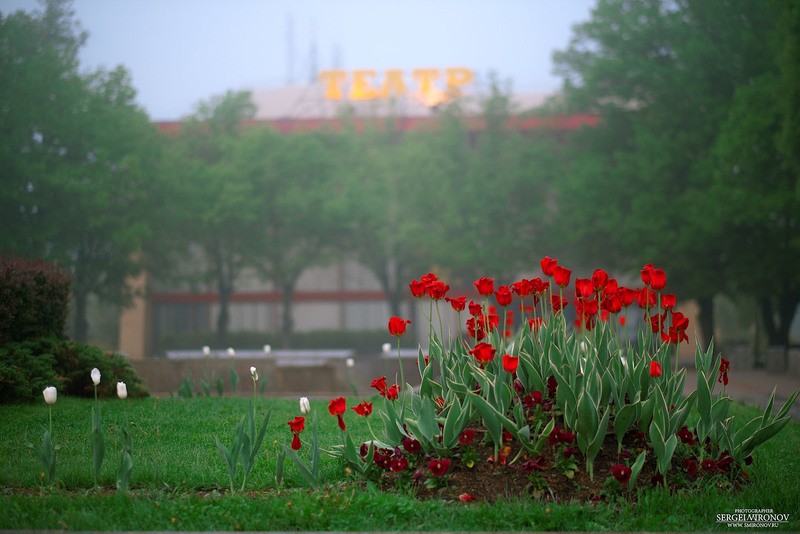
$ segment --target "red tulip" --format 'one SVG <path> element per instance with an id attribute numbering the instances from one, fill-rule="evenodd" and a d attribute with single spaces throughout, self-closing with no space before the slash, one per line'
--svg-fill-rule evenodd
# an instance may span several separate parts
<path id="1" fill-rule="evenodd" d="M 460 296 L 455 298 L 445 297 L 445 300 L 450 304 L 454 311 L 459 312 L 464 310 L 466 306 L 466 296 Z"/>
<path id="2" fill-rule="evenodd" d="M 592 284 L 595 291 L 600 291 L 604 289 L 609 281 L 608 273 L 602 269 L 596 269 L 591 278 Z"/>
<path id="3" fill-rule="evenodd" d="M 388 329 L 390 334 L 397 337 L 401 336 L 405 334 L 407 325 L 412 322 L 409 320 L 405 320 L 399 317 L 394 316 L 389 319 L 388 325 Z"/>
<path id="4" fill-rule="evenodd" d="M 505 307 L 509 305 L 512 301 L 512 296 L 511 291 L 509 287 L 505 285 L 500 285 L 495 292 L 495 297 L 498 305 Z"/>
<path id="5" fill-rule="evenodd" d="M 730 361 L 722 357 L 719 370 L 720 374 L 717 381 L 723 383 L 724 387 L 728 385 L 728 373 L 730 366 Z"/>
<path id="6" fill-rule="evenodd" d="M 662 376 L 662 369 L 661 364 L 655 361 L 651 361 L 650 364 L 650 376 L 654 378 L 658 378 L 658 377 Z"/>
<path id="7" fill-rule="evenodd" d="M 563 288 L 569 285 L 572 272 L 571 270 L 561 266 L 556 265 L 553 272 L 553 279 L 555 283 L 559 286 Z"/>
<path id="8" fill-rule="evenodd" d="M 666 275 L 663 269 L 659 268 L 654 268 L 650 274 L 650 287 L 654 290 L 659 291 L 666 286 Z"/>
<path id="9" fill-rule="evenodd" d="M 302 416 L 296 416 L 294 419 L 289 421 L 288 424 L 290 427 L 291 432 L 296 434 L 302 432 L 304 429 L 305 418 Z"/>
<path id="10" fill-rule="evenodd" d="M 418 280 L 413 280 L 409 285 L 412 295 L 417 298 L 420 298 L 425 295 L 425 284 Z"/>
<path id="11" fill-rule="evenodd" d="M 473 355 L 478 363 L 482 366 L 492 361 L 497 350 L 491 345 L 487 343 L 482 343 L 477 344 L 469 353 Z"/>
<path id="12" fill-rule="evenodd" d="M 432 282 L 426 286 L 426 291 L 431 299 L 436 300 L 440 300 L 445 297 L 446 292 L 449 290 L 449 287 L 450 286 L 439 280 L 437 280 Z"/>
<path id="13" fill-rule="evenodd" d="M 339 397 L 330 401 L 329 408 L 329 413 L 337 417 L 338 423 L 341 430 L 343 431 L 346 429 L 344 420 L 343 415 L 346 410 L 346 401 L 344 397 Z"/>
<path id="14" fill-rule="evenodd" d="M 350 408 L 354 411 L 360 416 L 367 417 L 372 413 L 373 406 L 373 402 L 368 402 L 364 400 L 357 406 Z"/>
<path id="15" fill-rule="evenodd" d="M 392 400 L 392 401 L 397 399 L 399 395 L 399 386 L 396 384 L 391 385 L 386 391 L 386 395 L 385 396 L 388 400 Z"/>
<path id="16" fill-rule="evenodd" d="M 546 256 L 540 261 L 540 265 L 544 274 L 549 277 L 553 277 L 555 266 L 556 268 L 558 259 L 552 259 Z"/>
<path id="17" fill-rule="evenodd" d="M 515 373 L 517 369 L 520 358 L 512 356 L 508 354 L 504 354 L 502 357 L 502 362 L 504 370 L 509 373 Z"/>
<path id="18" fill-rule="evenodd" d="M 592 280 L 587 278 L 576 278 L 575 283 L 576 292 L 576 296 L 585 299 L 589 298 L 592 294 L 594 289 L 592 284 Z"/>
<path id="19" fill-rule="evenodd" d="M 383 396 L 384 396 L 386 392 L 387 388 L 386 380 L 386 376 L 382 376 L 373 380 L 370 386 L 374 388 Z"/>
<path id="20" fill-rule="evenodd" d="M 482 277 L 477 280 L 473 284 L 476 288 L 479 294 L 483 296 L 490 296 L 494 291 L 494 280 L 490 278 Z"/>

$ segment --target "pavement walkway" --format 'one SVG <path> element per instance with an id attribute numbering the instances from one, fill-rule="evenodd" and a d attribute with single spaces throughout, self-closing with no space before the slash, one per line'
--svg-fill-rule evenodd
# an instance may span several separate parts
<path id="1" fill-rule="evenodd" d="M 733 368 L 729 373 L 729 383 L 725 390 L 731 398 L 746 405 L 753 406 L 763 409 L 774 389 L 775 393 L 774 414 L 794 391 L 800 389 L 800 379 L 784 374 L 771 373 L 764 370 L 738 370 L 734 372 Z M 693 365 L 686 369 L 687 373 L 685 388 L 686 394 L 696 389 L 696 371 Z M 800 397 L 794 404 L 790 412 L 794 420 L 800 420 Z M 716 392 L 721 388 L 721 384 L 717 384 Z"/>

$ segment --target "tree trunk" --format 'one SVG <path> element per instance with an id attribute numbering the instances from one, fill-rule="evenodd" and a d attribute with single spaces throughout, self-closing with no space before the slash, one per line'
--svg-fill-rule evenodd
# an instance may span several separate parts
<path id="1" fill-rule="evenodd" d="M 767 296 L 759 298 L 759 302 L 762 319 L 767 336 L 767 343 L 771 346 L 788 346 L 789 340 L 790 327 L 794 318 L 800 298 L 800 291 L 786 288 L 777 298 L 777 300 Z"/>
<path id="2" fill-rule="evenodd" d="M 713 297 L 709 296 L 697 298 L 699 309 L 698 318 L 700 325 L 701 334 L 700 339 L 704 352 L 708 347 L 713 339 L 714 331 L 714 308 Z"/>
<path id="3" fill-rule="evenodd" d="M 282 348 L 287 349 L 291 348 L 293 329 L 293 309 L 292 304 L 294 288 L 294 282 L 290 283 L 286 283 L 281 286 L 282 292 L 282 309 L 283 313 L 282 317 L 281 340 Z"/>
<path id="4" fill-rule="evenodd" d="M 85 290 L 77 290 L 73 290 L 74 301 L 73 332 L 74 340 L 80 342 L 84 343 L 88 341 L 88 331 L 89 327 L 87 317 L 86 319 L 88 294 Z"/>
<path id="5" fill-rule="evenodd" d="M 217 341 L 221 347 L 226 346 L 230 320 L 230 303 L 234 288 L 234 267 L 219 257 L 217 261 L 217 276 L 219 300 L 219 314 L 217 320 Z"/>

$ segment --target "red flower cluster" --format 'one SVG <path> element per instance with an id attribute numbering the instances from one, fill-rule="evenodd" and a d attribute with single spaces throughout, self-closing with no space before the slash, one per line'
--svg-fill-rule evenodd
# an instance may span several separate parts
<path id="1" fill-rule="evenodd" d="M 427 275 L 423 275 L 419 280 L 413 280 L 409 285 L 412 295 L 417 298 L 422 298 L 426 293 L 432 300 L 440 300 L 444 298 L 450 286 L 440 280 L 432 273 L 428 273 Z"/>
<path id="2" fill-rule="evenodd" d="M 386 376 L 382 376 L 378 378 L 373 380 L 371 384 L 371 387 L 375 388 L 379 393 L 382 396 L 390 400 L 396 400 L 399 395 L 399 387 L 397 384 L 393 384 L 391 387 L 387 386 L 386 380 Z"/>

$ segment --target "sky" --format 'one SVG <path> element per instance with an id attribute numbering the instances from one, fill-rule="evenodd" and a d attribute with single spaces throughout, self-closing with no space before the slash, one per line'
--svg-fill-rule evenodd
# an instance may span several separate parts
<path id="1" fill-rule="evenodd" d="M 561 87 L 561 80 L 553 74 L 552 51 L 568 47 L 572 25 L 588 20 L 594 0 L 73 0 L 76 18 L 89 36 L 81 54 L 81 70 L 110 69 L 122 64 L 130 71 L 138 102 L 153 120 L 175 120 L 191 114 L 199 103 L 230 90 L 260 90 L 291 85 L 306 85 L 320 70 L 338 68 L 349 72 L 356 69 L 374 69 L 379 75 L 388 69 L 403 69 L 410 84 L 412 69 L 465 67 L 475 71 L 479 83 L 493 73 L 502 81 L 509 81 L 513 93 L 553 93 Z M 30 11 L 40 8 L 37 0 L 0 0 L 0 11 L 5 15 L 18 9 Z"/>

